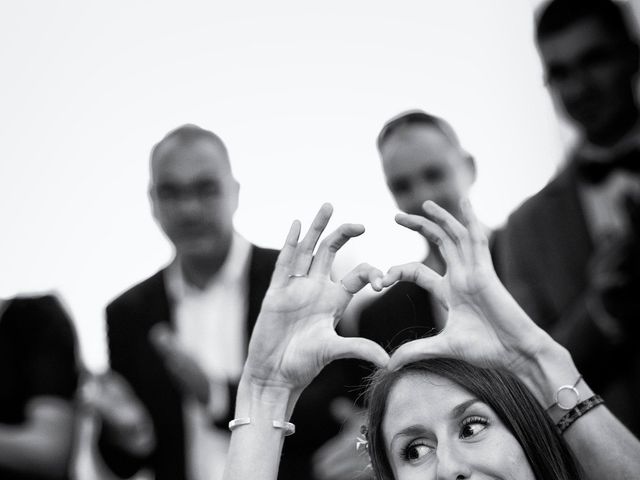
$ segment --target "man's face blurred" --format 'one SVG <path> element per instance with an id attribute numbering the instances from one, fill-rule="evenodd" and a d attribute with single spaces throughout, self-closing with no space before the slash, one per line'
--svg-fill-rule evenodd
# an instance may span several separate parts
<path id="1" fill-rule="evenodd" d="M 180 143 L 170 140 L 158 149 L 152 163 L 152 182 L 150 191 L 154 215 L 163 230 L 175 247 L 177 255 L 195 258 L 209 258 L 227 254 L 233 234 L 233 215 L 237 207 L 238 199 L 238 184 L 232 176 L 224 149 L 212 140 L 201 139 L 188 144 Z"/>
<path id="2" fill-rule="evenodd" d="M 447 210 L 455 216 L 459 216 L 459 205 L 462 198 L 466 197 L 474 179 L 472 161 L 462 149 L 455 145 L 437 128 L 427 125 L 416 124 L 402 127 L 388 138 L 382 146 L 381 151 L 383 167 L 387 183 L 399 209 L 406 213 L 423 215 L 422 204 L 428 200 L 432 200 Z"/>
<path id="3" fill-rule="evenodd" d="M 631 49 L 623 47 L 622 41 L 603 26 L 597 18 L 584 18 L 556 33 L 544 37 L 540 40 L 539 49 L 545 69 L 549 87 L 555 99 L 571 119 L 581 128 L 588 139 L 596 143 L 606 143 L 608 139 L 625 132 L 618 132 L 633 104 L 634 77 L 636 73 L 636 63 L 635 52 Z"/>

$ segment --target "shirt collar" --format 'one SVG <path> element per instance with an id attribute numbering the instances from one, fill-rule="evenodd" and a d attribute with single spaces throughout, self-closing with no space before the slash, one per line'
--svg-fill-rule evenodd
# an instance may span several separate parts
<path id="1" fill-rule="evenodd" d="M 229 251 L 222 265 L 217 273 L 208 283 L 206 287 L 202 290 L 188 282 L 185 278 L 178 259 L 176 257 L 165 271 L 165 279 L 169 295 L 175 300 L 179 300 L 184 298 L 188 295 L 196 295 L 210 289 L 219 284 L 231 284 L 242 279 L 250 258 L 251 245 L 245 238 L 236 232 L 234 232 Z"/>
<path id="2" fill-rule="evenodd" d="M 620 155 L 628 152 L 634 149 L 640 148 L 640 121 L 632 128 L 617 142 L 614 145 L 606 147 L 594 144 L 585 139 L 576 147 L 576 156 L 584 160 L 591 161 L 601 161 L 605 162 Z"/>

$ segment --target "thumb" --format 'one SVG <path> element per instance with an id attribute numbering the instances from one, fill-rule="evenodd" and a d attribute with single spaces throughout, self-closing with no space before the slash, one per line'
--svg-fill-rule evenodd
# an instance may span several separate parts
<path id="1" fill-rule="evenodd" d="M 392 266 L 387 273 L 382 279 L 382 286 L 387 287 L 397 282 L 405 281 L 413 283 L 427 291 L 446 308 L 448 304 L 448 299 L 442 290 L 442 276 L 423 264 L 418 262 L 412 262 L 407 264 Z"/>
<path id="2" fill-rule="evenodd" d="M 445 333 L 444 332 L 434 336 L 411 341 L 400 346 L 393 353 L 389 361 L 387 366 L 389 370 L 396 370 L 407 364 L 417 361 L 425 359 L 438 357 L 453 358 L 457 357 L 452 349 Z"/>
<path id="3" fill-rule="evenodd" d="M 354 358 L 369 361 L 379 367 L 385 367 L 389 360 L 389 355 L 380 345 L 370 340 L 359 337 L 337 337 L 335 342 L 330 345 L 329 352 L 331 361 L 339 359 L 350 358 Z"/>
<path id="4" fill-rule="evenodd" d="M 158 323 L 150 329 L 149 334 L 148 333 L 150 342 L 159 354 L 164 355 L 164 356 L 169 355 L 177 348 L 175 334 L 169 329 L 167 325 L 160 323 Z"/>

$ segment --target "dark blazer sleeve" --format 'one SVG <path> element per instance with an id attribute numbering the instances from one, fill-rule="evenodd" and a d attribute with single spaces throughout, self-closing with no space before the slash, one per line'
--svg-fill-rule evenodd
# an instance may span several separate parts
<path id="1" fill-rule="evenodd" d="M 595 388 L 601 388 L 610 381 L 613 372 L 620 368 L 620 358 L 614 341 L 598 326 L 598 322 L 589 308 L 588 268 L 593 248 L 577 193 L 576 187 L 570 171 L 565 171 L 554 181 L 516 210 L 510 217 L 505 228 L 497 233 L 494 252 L 498 274 L 506 287 L 531 318 L 569 350 L 578 368 Z"/>
<path id="2" fill-rule="evenodd" d="M 128 478 L 146 465 L 163 478 L 183 478 L 185 469 L 184 440 L 184 428 L 180 395 L 171 382 L 162 362 L 148 340 L 149 331 L 156 323 L 165 322 L 171 327 L 170 309 L 162 271 L 117 298 L 107 307 L 106 314 L 110 367 L 127 381 L 150 414 L 156 435 L 156 448 L 148 458 L 138 458 L 127 453 L 109 441 L 109 431 L 102 432 L 99 438 L 99 448 L 105 462 L 115 474 L 123 478 Z"/>
<path id="3" fill-rule="evenodd" d="M 128 316 L 120 303 L 116 302 L 109 305 L 106 310 L 107 332 L 108 349 L 111 369 L 121 374 L 125 373 L 128 365 L 132 362 L 132 350 L 126 343 L 127 333 L 126 328 Z M 103 423 L 98 440 L 98 447 L 104 461 L 113 473 L 122 478 L 130 478 L 144 466 L 148 459 L 134 456 L 120 448 L 118 444 L 110 441 L 111 435 L 107 425 Z"/>

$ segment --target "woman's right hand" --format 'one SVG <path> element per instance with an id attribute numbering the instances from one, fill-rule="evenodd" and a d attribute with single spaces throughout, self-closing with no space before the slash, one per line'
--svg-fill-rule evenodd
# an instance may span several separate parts
<path id="1" fill-rule="evenodd" d="M 462 359 L 482 367 L 500 367 L 508 369 L 525 379 L 530 378 L 532 369 L 543 349 L 563 349 L 530 319 L 500 282 L 493 268 L 487 239 L 468 202 L 463 202 L 463 224 L 436 204 L 429 201 L 423 205 L 425 217 L 401 214 L 395 218 L 398 224 L 420 233 L 433 244 L 438 246 L 447 264 L 447 273 L 442 277 L 421 263 L 412 263 L 391 268 L 382 281 L 385 287 L 399 281 L 411 281 L 431 292 L 434 296 L 449 312 L 445 329 L 438 335 L 413 341 L 399 347 L 390 359 L 389 368 L 393 369 L 425 357 L 450 357 Z"/>
<path id="2" fill-rule="evenodd" d="M 306 387 L 325 365 L 338 358 L 357 358 L 369 361 L 379 366 L 385 366 L 389 355 L 376 343 L 366 339 L 340 337 L 334 329 L 354 294 L 370 282 L 375 290 L 381 290 L 382 272 L 366 264 L 358 266 L 344 277 L 341 282 L 333 282 L 329 276 L 336 252 L 351 238 L 363 234 L 364 226 L 353 224 L 345 224 L 323 239 L 314 256 L 314 249 L 332 214 L 332 207 L 326 203 L 317 214 L 307 234 L 299 244 L 300 225 L 297 220 L 293 223 L 279 257 L 255 327 L 250 342 L 248 356 L 243 373 L 243 381 L 255 387 L 274 387 L 296 392 Z"/>

